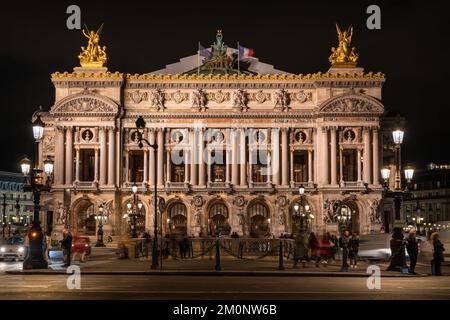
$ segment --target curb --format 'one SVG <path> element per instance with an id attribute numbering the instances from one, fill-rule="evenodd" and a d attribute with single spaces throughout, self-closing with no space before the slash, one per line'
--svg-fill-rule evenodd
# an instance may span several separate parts
<path id="1" fill-rule="evenodd" d="M 86 275 L 131 275 L 140 276 L 144 275 L 149 276 L 239 276 L 243 277 L 250 276 L 261 276 L 265 277 L 269 276 L 276 277 L 343 277 L 360 277 L 367 278 L 370 274 L 346 272 L 302 272 L 280 271 L 82 271 L 81 274 Z M 6 271 L 5 274 L 16 275 L 67 275 L 66 271 L 57 271 L 43 270 L 41 271 L 35 270 L 25 271 Z M 381 274 L 381 277 L 397 278 L 424 277 L 431 276 L 427 274 L 413 275 L 395 273 L 391 274 Z"/>

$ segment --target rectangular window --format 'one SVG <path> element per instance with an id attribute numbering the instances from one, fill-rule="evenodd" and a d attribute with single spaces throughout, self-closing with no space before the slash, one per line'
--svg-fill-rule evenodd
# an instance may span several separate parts
<path id="1" fill-rule="evenodd" d="M 171 181 L 181 183 L 185 181 L 185 164 L 184 153 L 183 149 L 178 151 L 174 151 L 173 150 L 174 154 L 172 154 L 171 163 Z M 174 159 L 176 159 L 175 163 Z"/>
<path id="2" fill-rule="evenodd" d="M 130 182 L 143 182 L 144 180 L 144 152 L 140 150 L 134 150 L 129 152 L 129 176 Z"/>
<path id="3" fill-rule="evenodd" d="M 222 150 L 215 150 L 211 152 L 211 157 L 212 157 L 214 161 L 211 166 L 212 182 L 225 182 L 226 178 L 226 153 Z"/>
<path id="4" fill-rule="evenodd" d="M 344 181 L 356 181 L 358 180 L 357 175 L 357 150 L 353 149 L 346 149 L 342 151 L 342 158 L 343 169 L 342 176 Z"/>
<path id="5" fill-rule="evenodd" d="M 295 151 L 293 156 L 294 162 L 294 181 L 297 182 L 307 182 L 308 180 L 308 151 L 307 151 L 301 150 L 303 151 Z"/>
<path id="6" fill-rule="evenodd" d="M 267 156 L 267 152 L 259 150 L 257 151 L 252 152 L 252 181 L 258 183 L 262 183 L 267 181 L 267 164 L 268 160 Z"/>
<path id="7" fill-rule="evenodd" d="M 95 178 L 95 153 L 94 149 L 81 149 L 80 152 L 80 181 L 92 182 Z"/>

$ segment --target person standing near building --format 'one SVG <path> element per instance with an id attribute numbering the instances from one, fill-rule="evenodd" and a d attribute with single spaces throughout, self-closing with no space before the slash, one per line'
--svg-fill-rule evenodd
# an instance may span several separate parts
<path id="1" fill-rule="evenodd" d="M 63 240 L 60 242 L 63 249 L 65 260 L 65 262 L 63 266 L 67 267 L 71 265 L 71 256 L 72 240 L 72 236 L 70 230 L 66 228 L 63 232 Z"/>
<path id="2" fill-rule="evenodd" d="M 406 240 L 406 249 L 409 256 L 410 262 L 409 273 L 414 274 L 416 274 L 415 269 L 417 261 L 418 255 L 418 242 L 416 236 L 415 230 L 411 229 L 413 230 L 410 230 L 409 234 Z"/>
<path id="3" fill-rule="evenodd" d="M 349 230 L 345 230 L 343 234 L 341 236 L 339 240 L 339 246 L 341 247 L 342 251 L 342 261 L 341 272 L 347 272 L 348 270 L 349 265 L 348 264 L 348 254 L 349 244 L 350 232 Z"/>
<path id="4" fill-rule="evenodd" d="M 441 276 L 442 276 L 441 267 L 441 265 L 444 260 L 443 251 L 444 253 L 445 249 L 439 238 L 439 234 L 436 232 L 431 236 L 431 240 L 433 244 L 433 259 L 431 263 L 432 265 L 432 275 Z"/>
<path id="5" fill-rule="evenodd" d="M 319 242 L 314 232 L 311 232 L 309 238 L 309 245 L 311 252 L 311 260 L 315 260 L 315 263 L 316 267 L 319 267 L 320 256 L 319 255 Z"/>
<path id="6" fill-rule="evenodd" d="M 353 233 L 349 238 L 348 248 L 349 252 L 350 264 L 351 268 L 357 268 L 357 264 L 359 247 L 359 241 L 360 243 L 359 237 L 357 233 Z"/>

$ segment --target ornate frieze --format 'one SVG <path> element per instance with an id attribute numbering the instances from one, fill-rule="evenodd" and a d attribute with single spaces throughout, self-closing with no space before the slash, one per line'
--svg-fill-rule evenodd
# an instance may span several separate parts
<path id="1" fill-rule="evenodd" d="M 191 108 L 194 111 L 205 111 L 208 100 L 207 102 L 207 97 L 205 91 L 200 88 L 196 90 L 192 92 L 191 92 L 190 96 Z"/>
<path id="2" fill-rule="evenodd" d="M 301 91 L 291 93 L 290 96 L 291 100 L 294 101 L 301 103 L 312 101 L 312 93 L 313 92 L 309 91 L 299 90 Z"/>
<path id="3" fill-rule="evenodd" d="M 283 89 L 279 89 L 281 90 L 276 91 L 273 96 L 273 101 L 275 109 L 276 110 L 283 111 L 287 111 L 289 107 L 290 101 L 290 97 L 289 93 L 285 90 Z"/>
<path id="4" fill-rule="evenodd" d="M 162 111 L 164 110 L 165 102 L 165 95 L 164 91 L 158 88 L 154 91 L 151 92 L 150 97 L 150 101 L 153 108 L 155 108 L 156 111 Z"/>
<path id="5" fill-rule="evenodd" d="M 144 92 L 137 90 L 136 91 L 126 92 L 125 93 L 125 101 L 132 101 L 137 104 L 141 103 L 143 101 L 147 101 L 148 99 L 148 92 Z"/>
<path id="6" fill-rule="evenodd" d="M 207 93 L 208 102 L 209 101 L 213 101 L 220 104 L 226 101 L 229 101 L 230 99 L 230 92 L 224 92 L 221 90 L 217 90 L 219 91 L 211 92 Z"/>
<path id="7" fill-rule="evenodd" d="M 249 101 L 255 102 L 255 101 L 259 103 L 260 104 L 262 104 L 267 101 L 270 101 L 271 96 L 270 93 L 263 92 L 263 90 L 259 90 L 258 92 L 249 94 Z"/>
<path id="8" fill-rule="evenodd" d="M 181 102 L 188 101 L 189 99 L 189 94 L 186 92 L 182 92 L 179 90 L 175 91 L 177 92 L 170 93 L 166 93 L 165 96 L 165 100 L 168 101 L 172 101 L 178 104 L 183 103 Z"/>

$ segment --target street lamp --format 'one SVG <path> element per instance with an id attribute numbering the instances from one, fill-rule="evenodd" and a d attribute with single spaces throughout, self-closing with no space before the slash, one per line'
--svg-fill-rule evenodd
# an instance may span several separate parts
<path id="1" fill-rule="evenodd" d="M 385 188 L 388 184 L 388 183 L 390 176 L 390 168 L 388 167 L 384 167 L 386 168 L 381 169 L 381 175 L 385 185 Z"/>
<path id="2" fill-rule="evenodd" d="M 405 180 L 406 179 L 408 183 L 410 183 L 413 177 L 415 169 L 411 166 L 407 166 L 404 171 L 405 176 Z"/>
<path id="3" fill-rule="evenodd" d="M 97 219 L 99 223 L 98 225 L 97 238 L 96 247 L 105 247 L 103 240 L 103 234 L 104 236 L 103 227 L 103 219 L 105 218 L 104 215 L 104 209 L 102 204 L 99 206 L 98 213 L 95 217 L 96 221 Z"/>
<path id="4" fill-rule="evenodd" d="M 50 191 L 50 183 L 44 184 L 43 182 L 42 171 L 39 167 L 39 162 L 38 145 L 43 136 L 44 130 L 44 124 L 39 114 L 38 114 L 32 124 L 36 147 L 35 167 L 31 170 L 31 162 L 26 156 L 20 163 L 21 171 L 25 178 L 24 191 L 28 191 L 33 193 L 34 205 L 34 210 L 32 226 L 28 234 L 29 240 L 29 253 L 23 264 L 23 269 L 46 269 L 48 265 L 43 253 L 43 240 L 44 238 L 39 219 L 40 205 L 40 198 L 41 192 L 45 192 Z M 53 172 L 53 163 L 51 160 L 47 163 L 47 167 L 46 171 L 50 173 Z"/>
<path id="5" fill-rule="evenodd" d="M 131 187 L 132 193 L 132 202 L 127 203 L 127 215 L 130 219 L 131 234 L 131 238 L 138 238 L 136 225 L 137 219 L 137 217 L 141 215 L 142 203 L 143 202 L 138 201 L 138 200 L 137 194 L 138 188 L 135 182 Z"/>
<path id="6" fill-rule="evenodd" d="M 146 124 L 144 118 L 141 116 L 139 116 L 135 123 L 138 130 L 138 144 L 139 148 L 143 149 L 143 141 L 150 147 L 154 150 L 155 155 L 154 160 L 155 164 L 154 165 L 154 237 L 152 247 L 152 258 L 151 269 L 158 269 L 158 255 L 157 251 L 158 229 L 158 221 L 157 217 L 158 213 L 158 207 L 157 184 L 157 163 L 158 155 L 157 157 L 158 145 L 155 143 L 151 143 L 144 138 L 141 131 L 145 128 Z"/>
<path id="7" fill-rule="evenodd" d="M 6 209 L 7 205 L 6 200 L 6 194 L 3 194 L 3 204 L 2 202 L 3 210 L 2 223 L 2 227 L 3 239 L 5 239 L 5 235 L 6 219 Z"/>
<path id="8" fill-rule="evenodd" d="M 404 131 L 398 129 L 394 131 L 393 130 L 392 135 L 395 146 L 395 160 L 396 164 L 395 181 L 395 190 L 400 190 L 401 188 L 400 173 L 401 149 L 401 145 L 403 141 L 404 133 Z"/>

